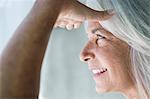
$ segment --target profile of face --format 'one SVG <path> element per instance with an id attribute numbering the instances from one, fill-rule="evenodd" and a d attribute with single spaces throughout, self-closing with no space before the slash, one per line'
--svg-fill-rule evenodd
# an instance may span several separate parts
<path id="1" fill-rule="evenodd" d="M 113 91 L 118 92 L 126 90 L 126 88 L 127 88 L 133 85 L 131 78 L 131 77 L 128 72 L 129 72 L 131 66 L 130 57 L 130 48 L 128 45 L 128 44 L 114 36 L 113 34 L 106 30 L 97 22 L 90 22 L 89 21 L 87 30 L 88 32 L 87 34 L 89 39 L 86 45 L 82 51 L 80 55 L 80 59 L 88 64 L 89 68 L 93 75 L 93 79 L 95 80 L 96 84 L 96 90 L 98 93 L 115 92 Z"/>

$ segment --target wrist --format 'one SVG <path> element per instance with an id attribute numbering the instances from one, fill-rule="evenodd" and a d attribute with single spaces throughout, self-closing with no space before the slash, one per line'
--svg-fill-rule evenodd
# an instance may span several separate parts
<path id="1" fill-rule="evenodd" d="M 61 14 L 62 16 L 67 14 L 67 13 L 71 11 L 71 12 L 75 10 L 76 9 L 75 6 L 76 2 L 79 2 L 75 0 L 64 0 L 64 1 L 61 8 Z"/>
<path id="2" fill-rule="evenodd" d="M 43 7 L 52 8 L 52 10 L 60 10 L 58 9 L 62 8 L 63 5 L 65 1 L 69 1 L 67 0 L 36 0 L 35 4 L 42 5 Z"/>

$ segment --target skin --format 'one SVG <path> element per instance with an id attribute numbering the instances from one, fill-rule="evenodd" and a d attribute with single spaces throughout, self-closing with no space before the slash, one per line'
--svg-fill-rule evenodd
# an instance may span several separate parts
<path id="1" fill-rule="evenodd" d="M 0 87 L 0 98 L 20 98 L 37 99 L 39 92 L 39 86 L 40 74 L 41 66 L 49 38 L 51 34 L 51 31 L 54 25 L 61 27 L 64 22 L 63 27 L 68 28 L 68 25 L 75 28 L 75 23 L 81 23 L 86 20 L 93 21 L 105 20 L 109 18 L 113 15 L 103 11 L 99 12 L 86 7 L 78 2 L 74 0 L 70 1 L 71 0 L 37 0 L 33 7 L 28 15 L 17 29 L 10 41 L 5 48 L 0 58 L 0 80 L 1 78 Z M 96 84 L 96 90 L 99 92 L 120 91 L 124 92 L 129 99 L 133 99 L 133 96 L 136 96 L 136 92 L 134 86 L 133 88 L 133 83 L 129 75 L 126 74 L 126 66 L 130 64 L 128 57 L 129 47 L 127 44 L 114 37 L 111 33 L 100 30 L 106 34 L 109 39 L 105 41 L 103 40 L 99 41 L 98 45 L 95 44 L 96 37 L 89 33 L 89 41 L 87 45 L 84 49 L 81 55 L 81 59 L 89 63 L 90 68 L 98 68 L 101 66 L 107 67 L 109 71 L 107 75 L 108 77 L 103 79 L 95 78 Z M 95 27 L 98 25 L 94 24 L 89 27 Z M 78 27 L 81 25 L 79 24 L 76 26 Z M 125 81 L 129 81 L 126 84 Z M 58 5 L 63 5 L 61 6 L 57 6 Z M 108 57 L 110 58 L 108 61 Z M 56 5 L 57 8 L 55 9 Z"/>
<path id="2" fill-rule="evenodd" d="M 0 56 L 0 80 L 1 78 L 0 85 L 0 98 L 9 99 L 21 99 L 27 98 L 30 99 L 37 99 L 39 92 L 39 86 L 40 76 L 41 66 L 45 52 L 52 29 L 54 25 L 57 20 L 62 20 L 64 15 L 65 16 L 69 15 L 73 16 L 74 20 L 82 19 L 81 22 L 87 20 L 101 20 L 105 19 L 106 20 L 111 15 L 105 12 L 99 12 L 91 9 L 79 3 L 78 1 L 74 0 L 37 0 L 34 5 L 33 7 L 27 16 L 17 29 Z M 85 11 L 87 13 L 81 13 L 81 11 Z M 60 14 L 61 18 L 57 16 Z"/>
<path id="3" fill-rule="evenodd" d="M 9 99 L 17 97 L 23 98 L 28 97 L 32 99 L 37 99 L 38 93 L 39 93 L 39 89 L 40 71 L 42 62 L 46 48 L 50 34 L 50 33 L 60 11 L 61 7 L 61 6 L 56 9 L 54 9 L 56 5 L 61 5 L 64 1 L 59 0 L 55 0 L 55 2 L 52 0 L 37 0 L 32 9 L 28 15 L 17 29 L 13 36 L 10 40 L 3 52 L 2 52 L 0 64 L 0 74 L 1 72 L 0 79 L 1 79 L 0 86 L 0 95 L 2 98 Z"/>
<path id="4" fill-rule="evenodd" d="M 99 23 L 100 22 L 89 22 L 88 27 L 88 33 L 87 33 L 89 40 L 81 53 L 80 58 L 80 59 L 88 64 L 90 70 L 102 68 L 101 67 L 107 68 L 107 72 L 106 72 L 100 76 L 93 76 L 94 81 L 95 79 L 96 86 L 96 90 L 98 93 L 115 92 L 120 92 L 124 94 L 127 98 L 128 99 L 140 99 L 137 93 L 134 83 L 129 74 L 132 66 L 130 60 L 130 48 L 128 45 L 128 44 L 114 36 L 113 34 L 103 28 Z M 96 35 L 101 35 L 102 37 L 102 38 L 98 36 Z M 96 32 L 95 30 L 96 28 Z M 94 29 L 94 33 L 93 31 Z"/>
<path id="5" fill-rule="evenodd" d="M 77 2 L 71 1 L 73 2 L 68 2 L 70 3 L 68 7 L 68 5 L 66 2 L 67 5 L 64 5 L 63 9 L 66 9 L 64 10 L 60 13 L 58 18 L 55 24 L 55 27 L 65 28 L 69 30 L 75 29 L 79 28 L 82 23 L 86 20 L 91 21 L 95 21 L 106 20 L 110 18 L 114 15 L 115 12 L 112 10 L 111 9 L 108 14 L 108 11 L 97 11 L 87 7 L 87 6 L 84 5 L 78 2 Z"/>

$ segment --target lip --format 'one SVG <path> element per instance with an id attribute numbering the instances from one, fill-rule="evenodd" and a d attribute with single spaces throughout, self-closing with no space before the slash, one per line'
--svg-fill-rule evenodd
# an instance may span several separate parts
<path id="1" fill-rule="evenodd" d="M 88 64 L 88 68 L 92 73 L 92 74 L 94 77 L 98 77 L 102 76 L 109 71 L 108 70 L 108 69 L 105 67 L 101 66 L 98 65 L 100 64 Z M 97 74 L 93 73 L 93 69 L 94 70 L 101 70 L 103 67 L 105 69 L 106 68 L 107 70 L 105 72 L 101 73 L 95 73 Z"/>
<path id="2" fill-rule="evenodd" d="M 104 73 L 99 73 L 93 74 L 93 73 L 92 71 L 93 77 L 96 81 L 96 79 L 104 78 L 104 75 L 105 77 L 108 71 L 108 68 L 107 71 L 103 72 Z"/>
<path id="3" fill-rule="evenodd" d="M 105 72 L 93 74 L 95 78 L 96 77 L 98 76 L 99 77 L 103 75 L 107 72 L 109 71 L 107 70 L 108 71 L 103 71 Z"/>
<path id="4" fill-rule="evenodd" d="M 102 67 L 94 66 L 89 66 L 89 68 L 88 69 L 92 71 L 92 70 L 101 68 Z"/>

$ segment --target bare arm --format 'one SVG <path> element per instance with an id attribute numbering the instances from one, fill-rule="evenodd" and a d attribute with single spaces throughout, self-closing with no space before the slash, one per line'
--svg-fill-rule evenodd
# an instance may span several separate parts
<path id="1" fill-rule="evenodd" d="M 92 20 L 100 20 L 104 19 L 104 20 L 111 16 L 113 16 L 106 12 L 100 11 L 102 12 L 95 11 L 81 4 L 75 0 L 37 0 L 32 9 L 28 15 L 25 19 L 20 25 L 16 31 L 8 44 L 4 50 L 0 57 L 0 99 L 2 98 L 7 99 L 19 99 L 36 99 L 39 93 L 39 86 L 40 74 L 41 66 L 48 41 L 51 31 L 59 13 L 61 8 L 61 6 L 63 6 L 64 13 L 61 13 L 65 16 L 73 16 L 74 20 L 84 19 L 79 21 L 83 22 L 85 19 Z M 59 20 L 63 19 L 62 15 Z M 67 10 L 65 11 L 64 9 L 69 9 L 69 11 Z M 69 1 L 74 1 L 72 2 L 67 2 Z M 65 3 L 65 8 L 64 7 L 63 3 L 64 5 Z M 71 5 L 73 6 L 69 6 L 69 4 Z M 67 13 L 70 12 L 72 13 Z M 84 14 L 82 13 L 85 12 Z"/>
<path id="2" fill-rule="evenodd" d="M 19 97 L 17 99 L 25 99 L 23 98 L 32 99 L 36 99 L 39 93 L 39 89 L 40 71 L 42 62 L 47 45 L 49 37 L 51 33 L 51 31 L 59 13 L 61 8 L 61 6 L 65 0 L 37 0 L 34 5 L 27 17 L 24 20 L 20 25 L 16 31 L 8 44 L 4 50 L 0 57 L 0 98 L 9 99 L 16 99 L 15 97 Z"/>

